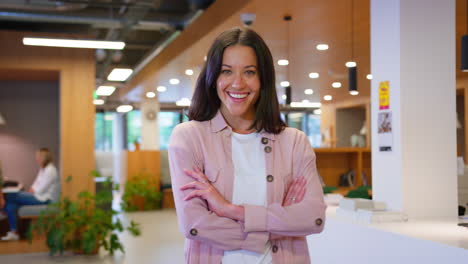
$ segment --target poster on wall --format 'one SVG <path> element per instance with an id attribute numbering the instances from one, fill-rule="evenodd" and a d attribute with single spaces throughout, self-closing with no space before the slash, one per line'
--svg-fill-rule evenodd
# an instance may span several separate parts
<path id="1" fill-rule="evenodd" d="M 390 107 L 389 103 L 390 97 L 390 90 L 389 81 L 383 81 L 379 83 L 379 110 L 388 110 Z"/>
<path id="2" fill-rule="evenodd" d="M 392 123 L 392 113 L 393 112 L 390 111 L 386 112 L 380 112 L 378 115 L 378 135 L 379 147 L 379 151 L 384 152 L 388 152 L 392 151 L 393 142 Z"/>

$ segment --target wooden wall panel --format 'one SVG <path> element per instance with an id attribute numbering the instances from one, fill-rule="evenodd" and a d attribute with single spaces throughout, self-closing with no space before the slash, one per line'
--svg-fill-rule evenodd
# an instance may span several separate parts
<path id="1" fill-rule="evenodd" d="M 8 31 L 0 31 L 0 72 L 17 71 L 52 71 L 59 72 L 60 84 L 60 162 L 62 182 L 62 195 L 74 197 L 80 190 L 88 190 L 94 193 L 94 180 L 88 176 L 90 171 L 95 168 L 94 151 L 94 114 L 95 110 L 92 101 L 95 84 L 95 69 L 94 50 L 86 49 L 57 48 L 24 46 L 21 38 L 26 35 L 31 36 L 46 36 L 45 34 Z M 73 185 L 65 185 L 65 178 L 70 175 L 74 177 Z M 68 35 L 60 34 L 53 37 L 71 37 Z M 29 80 L 28 74 L 24 74 L 24 80 Z"/>
<path id="2" fill-rule="evenodd" d="M 161 175 L 160 164 L 160 151 L 144 151 L 127 151 L 127 174 L 126 178 L 129 180 L 136 177 L 141 177 L 154 179 L 156 182 L 156 189 L 159 190 L 160 188 L 160 179 Z"/>

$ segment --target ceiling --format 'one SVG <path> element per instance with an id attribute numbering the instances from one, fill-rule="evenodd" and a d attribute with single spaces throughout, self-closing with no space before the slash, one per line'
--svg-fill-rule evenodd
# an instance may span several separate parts
<path id="1" fill-rule="evenodd" d="M 308 100 L 312 102 L 321 102 L 324 95 L 328 94 L 333 96 L 333 101 L 340 101 L 354 99 L 348 92 L 348 71 L 345 65 L 346 61 L 353 59 L 358 63 L 358 85 L 360 94 L 356 97 L 369 97 L 370 91 L 370 81 L 366 77 L 370 72 L 370 0 L 354 0 L 354 9 L 351 0 L 336 0 L 332 1 L 318 0 L 311 1 L 303 0 L 251 0 L 242 8 L 229 16 L 225 17 L 224 21 L 195 42 L 188 48 L 180 51 L 177 57 L 173 58 L 158 70 L 152 73 L 151 79 L 152 85 L 139 85 L 142 83 L 131 83 L 130 91 L 127 95 L 128 99 L 135 100 L 142 97 L 149 90 L 154 91 L 159 84 L 168 87 L 167 92 L 159 93 L 159 100 L 163 102 L 173 102 L 184 97 L 190 98 L 198 75 L 204 63 L 204 57 L 209 47 L 218 34 L 225 30 L 238 26 L 244 26 L 240 17 L 242 13 L 254 13 L 257 17 L 250 27 L 262 36 L 271 50 L 275 62 L 277 90 L 280 98 L 284 93 L 284 88 L 280 86 L 282 81 L 289 81 L 292 88 L 292 101 Z M 320 43 L 327 43 L 330 48 L 326 51 L 318 51 L 315 46 Z M 276 62 L 281 59 L 289 59 L 289 66 L 280 66 Z M 318 72 L 321 76 L 317 79 L 309 78 L 310 72 Z M 181 82 L 177 85 L 170 85 L 169 80 L 176 77 Z M 332 88 L 332 82 L 342 82 L 342 88 Z M 184 73 L 186 69 L 191 69 L 196 73 L 189 77 Z M 292 15 L 292 20 L 287 22 L 283 19 L 285 15 Z M 208 10 L 202 16 L 217 16 Z M 312 89 L 314 94 L 304 94 L 305 89 Z"/>
<path id="2" fill-rule="evenodd" d="M 36 32 L 73 33 L 85 34 L 100 40 L 124 40 L 127 44 L 121 55 L 107 52 L 106 56 L 96 61 L 96 81 L 97 85 L 105 82 L 105 78 L 111 69 L 118 66 L 134 68 L 142 65 L 143 60 L 157 48 L 164 44 L 180 30 L 179 39 L 192 35 L 196 32 L 203 32 L 203 36 L 190 41 L 190 37 L 184 38 L 186 45 L 174 46 L 175 41 L 168 45 L 154 60 L 158 62 L 158 67 L 143 70 L 121 87 L 120 91 L 111 98 L 121 100 L 140 101 L 147 91 L 156 91 L 156 86 L 163 85 L 168 88 L 166 92 L 157 94 L 160 102 L 174 102 L 184 97 L 190 98 L 198 75 L 204 62 L 204 56 L 215 37 L 224 30 L 237 26 L 244 26 L 239 16 L 243 13 L 254 13 L 257 17 L 250 27 L 258 32 L 266 41 L 272 52 L 275 62 L 280 59 L 289 59 L 289 66 L 275 65 L 277 76 L 277 89 L 280 99 L 285 90 L 280 86 L 280 81 L 289 81 L 292 87 L 292 101 L 308 100 L 312 102 L 333 103 L 365 98 L 370 96 L 370 81 L 365 77 L 370 73 L 370 0 L 256 0 L 244 1 L 241 7 L 229 12 L 222 13 L 223 6 L 234 5 L 230 0 L 145 0 L 141 1 L 129 0 L 81 0 L 63 1 L 29 0 L 20 1 L 2 0 L 0 4 L 0 29 L 10 29 Z M 359 95 L 351 96 L 348 92 L 348 73 L 345 62 L 351 59 L 357 62 Z M 466 33 L 465 0 L 457 0 L 457 54 L 459 54 L 459 40 L 461 35 Z M 315 46 L 321 42 L 330 45 L 327 51 L 318 51 Z M 205 26 L 194 29 L 189 27 L 200 20 L 205 20 Z M 321 74 L 318 79 L 308 78 L 311 71 Z M 342 82 L 342 88 L 332 88 L 332 82 Z M 333 95 L 333 100 L 329 102 L 323 100 L 323 95 Z M 180 83 L 174 86 L 168 82 L 173 78 L 179 79 Z M 465 78 L 467 74 L 457 70 L 457 78 Z M 195 73 L 190 76 L 185 74 L 185 69 L 192 69 Z M 285 14 L 293 17 L 291 21 L 284 21 Z M 305 89 L 312 89 L 314 94 L 304 94 Z M 171 56 L 163 54 L 172 48 Z"/>
<path id="3" fill-rule="evenodd" d="M 292 87 L 292 101 L 308 100 L 312 102 L 320 102 L 324 104 L 343 103 L 354 101 L 362 101 L 370 96 L 370 89 L 371 81 L 366 78 L 370 73 L 370 0 L 335 0 L 331 1 L 323 0 L 251 0 L 242 8 L 234 13 L 186 49 L 180 51 L 178 56 L 166 62 L 165 66 L 152 73 L 151 78 L 152 85 L 138 85 L 142 82 L 131 83 L 126 95 L 136 100 L 144 95 L 146 91 L 153 90 L 160 84 L 168 87 L 167 92 L 158 94 L 161 102 L 172 102 L 183 97 L 190 98 L 199 72 L 204 62 L 203 58 L 211 44 L 218 34 L 227 29 L 237 26 L 243 26 L 240 17 L 242 13 L 256 13 L 256 19 L 250 27 L 259 33 L 266 41 L 272 52 L 275 62 L 280 59 L 289 59 L 289 66 L 283 66 L 275 65 L 277 76 L 276 84 L 279 97 L 285 93 L 280 84 L 281 81 L 289 81 Z M 459 66 L 460 42 L 461 35 L 466 34 L 466 0 L 457 0 L 456 23 L 457 64 Z M 357 62 L 359 95 L 353 96 L 348 93 L 348 71 L 344 63 L 352 58 Z M 315 46 L 320 43 L 327 43 L 330 48 L 326 51 L 318 51 Z M 461 72 L 457 66 L 457 85 L 460 78 L 468 78 L 468 73 Z M 180 78 L 180 84 L 176 85 L 168 84 L 171 78 Z M 310 72 L 318 72 L 321 76 L 317 79 L 309 78 Z M 332 88 L 331 84 L 336 81 L 343 83 L 341 88 Z M 193 69 L 195 74 L 191 76 L 184 75 L 185 69 Z M 333 95 L 333 101 L 323 101 L 323 95 Z M 311 89 L 315 92 L 311 96 L 303 93 L 307 89 Z M 292 20 L 288 22 L 282 18 L 286 15 L 292 15 Z M 203 16 L 212 16 L 208 10 Z"/>
<path id="4" fill-rule="evenodd" d="M 123 41 L 127 44 L 123 51 L 101 50 L 96 51 L 96 85 L 105 84 L 107 76 L 113 68 L 118 67 L 134 68 L 142 65 L 144 58 L 170 38 L 176 32 L 184 30 L 201 11 L 206 8 L 215 0 L 68 0 L 56 1 L 48 0 L 1 0 L 0 5 L 0 30 L 10 30 L 47 33 L 67 33 L 85 35 L 88 39 L 105 40 L 114 40 Z"/>

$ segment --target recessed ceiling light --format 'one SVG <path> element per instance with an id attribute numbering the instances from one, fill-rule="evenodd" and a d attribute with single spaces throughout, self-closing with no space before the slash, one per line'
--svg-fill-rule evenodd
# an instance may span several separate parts
<path id="1" fill-rule="evenodd" d="M 356 67 L 357 65 L 357 63 L 353 61 L 349 61 L 345 63 L 345 66 L 349 68 L 352 67 Z"/>
<path id="2" fill-rule="evenodd" d="M 146 97 L 149 98 L 155 98 L 156 97 L 156 93 L 155 93 L 151 91 L 150 91 L 146 93 Z"/>
<path id="3" fill-rule="evenodd" d="M 183 98 L 181 99 L 177 101 L 176 100 L 176 105 L 179 106 L 190 106 L 191 102 L 190 99 L 186 98 Z"/>
<path id="4" fill-rule="evenodd" d="M 310 74 L 309 72 L 309 78 L 314 79 L 319 78 L 319 73 L 315 72 L 311 72 Z"/>
<path id="5" fill-rule="evenodd" d="M 328 101 L 332 100 L 332 96 L 330 95 L 326 95 L 322 98 L 326 101 Z"/>
<path id="6" fill-rule="evenodd" d="M 333 82 L 332 85 L 333 88 L 339 88 L 343 85 L 339 82 Z"/>
<path id="7" fill-rule="evenodd" d="M 164 86 L 158 86 L 157 89 L 157 91 L 161 93 L 167 91 L 167 88 Z"/>
<path id="8" fill-rule="evenodd" d="M 277 61 L 278 65 L 285 66 L 289 64 L 289 61 L 285 59 L 281 59 Z"/>
<path id="9" fill-rule="evenodd" d="M 60 39 L 54 38 L 45 38 L 27 37 L 23 37 L 23 45 L 40 46 L 56 47 L 79 48 L 102 49 L 108 49 L 121 50 L 125 47 L 125 43 L 120 41 L 108 41 L 86 40 Z"/>
<path id="10" fill-rule="evenodd" d="M 314 108 L 321 107 L 321 103 L 315 102 L 309 102 L 308 100 L 304 100 L 301 102 L 291 102 L 291 107 L 296 108 L 301 108 L 299 107 L 306 108 Z"/>
<path id="11" fill-rule="evenodd" d="M 366 78 L 370 80 L 372 80 L 373 77 L 372 74 L 367 74 Z"/>
<path id="12" fill-rule="evenodd" d="M 358 95 L 360 93 L 358 91 L 354 90 L 348 92 L 350 93 L 350 94 L 354 96 L 354 95 Z"/>
<path id="13" fill-rule="evenodd" d="M 321 109 L 316 109 L 312 112 L 316 115 L 321 115 L 322 112 Z"/>
<path id="14" fill-rule="evenodd" d="M 133 71 L 132 69 L 120 68 L 114 68 L 108 76 L 107 79 L 110 81 L 125 81 L 131 75 Z"/>
<path id="15" fill-rule="evenodd" d="M 175 78 L 171 79 L 169 81 L 170 84 L 175 85 L 179 84 L 180 82 L 180 80 Z"/>
<path id="16" fill-rule="evenodd" d="M 313 94 L 313 90 L 311 89 L 305 89 L 304 92 L 306 95 L 312 95 Z"/>
<path id="17" fill-rule="evenodd" d="M 187 69 L 185 72 L 186 75 L 190 76 L 194 74 L 194 71 L 191 69 Z"/>
<path id="18" fill-rule="evenodd" d="M 207 60 L 207 56 L 204 56 L 204 60 L 206 63 Z"/>
<path id="19" fill-rule="evenodd" d="M 327 50 L 328 50 L 329 46 L 326 44 L 318 44 L 316 47 L 317 50 L 322 50 L 320 51 Z"/>
<path id="20" fill-rule="evenodd" d="M 102 99 L 94 99 L 93 102 L 94 105 L 102 105 L 106 102 Z"/>
<path id="21" fill-rule="evenodd" d="M 133 106 L 129 105 L 121 105 L 117 107 L 116 111 L 121 113 L 125 113 L 130 111 L 133 110 Z"/>
<path id="22" fill-rule="evenodd" d="M 290 86 L 290 83 L 287 81 L 283 81 L 279 84 L 283 87 L 287 87 Z"/>
<path id="23" fill-rule="evenodd" d="M 115 91 L 116 87 L 114 86 L 99 86 L 97 90 L 96 91 L 96 95 L 99 96 L 109 96 Z"/>
<path id="24" fill-rule="evenodd" d="M 287 95 L 283 94 L 282 97 L 283 100 L 286 100 L 287 99 Z"/>

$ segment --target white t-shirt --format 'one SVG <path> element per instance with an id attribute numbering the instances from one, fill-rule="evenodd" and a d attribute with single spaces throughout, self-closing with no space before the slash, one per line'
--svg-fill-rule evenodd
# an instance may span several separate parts
<path id="1" fill-rule="evenodd" d="M 34 191 L 34 195 L 37 199 L 41 201 L 45 201 L 49 200 L 55 202 L 59 200 L 60 192 L 60 178 L 55 167 L 51 162 L 44 168 L 40 168 L 39 172 L 32 186 Z"/>
<path id="2" fill-rule="evenodd" d="M 266 171 L 264 146 L 261 142 L 261 137 L 260 133 L 242 134 L 232 133 L 232 156 L 234 167 L 234 177 L 233 198 L 232 203 L 238 205 L 247 204 L 263 206 L 267 206 L 267 198 Z M 265 246 L 265 250 L 263 254 L 258 253 L 246 250 L 225 251 L 222 261 L 223 264 L 263 264 L 272 263 L 271 243 L 269 241 Z"/>

